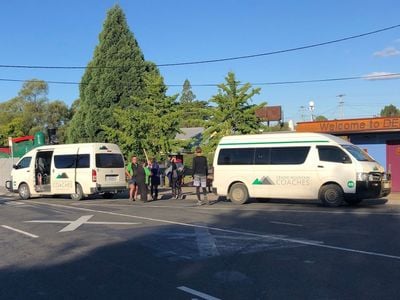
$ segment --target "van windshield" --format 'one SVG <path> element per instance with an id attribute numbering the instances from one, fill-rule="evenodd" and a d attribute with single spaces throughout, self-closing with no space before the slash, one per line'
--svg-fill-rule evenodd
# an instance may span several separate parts
<path id="1" fill-rule="evenodd" d="M 124 164 L 123 157 L 121 154 L 103 153 L 105 154 L 99 153 L 97 153 L 95 158 L 96 162 L 96 167 L 99 168 L 124 168 Z"/>
<path id="2" fill-rule="evenodd" d="M 353 157 L 359 161 L 364 161 L 375 162 L 375 160 L 371 157 L 369 156 L 367 152 L 364 151 L 358 147 L 354 145 L 340 145 L 349 152 Z"/>

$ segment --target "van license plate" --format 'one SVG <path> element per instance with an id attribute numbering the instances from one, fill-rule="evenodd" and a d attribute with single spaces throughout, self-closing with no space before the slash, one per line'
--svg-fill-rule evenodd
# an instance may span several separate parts
<path id="1" fill-rule="evenodd" d="M 106 175 L 106 181 L 109 182 L 113 182 L 117 181 L 117 176 L 113 175 L 109 176 Z"/>

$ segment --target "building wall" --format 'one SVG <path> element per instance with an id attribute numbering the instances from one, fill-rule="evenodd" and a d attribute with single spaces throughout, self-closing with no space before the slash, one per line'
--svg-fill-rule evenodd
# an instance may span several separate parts
<path id="1" fill-rule="evenodd" d="M 4 187 L 5 185 L 5 181 L 11 179 L 11 172 L 13 163 L 12 158 L 0 158 L 0 185 Z M 16 163 L 18 160 L 19 159 L 14 159 L 14 163 Z"/>

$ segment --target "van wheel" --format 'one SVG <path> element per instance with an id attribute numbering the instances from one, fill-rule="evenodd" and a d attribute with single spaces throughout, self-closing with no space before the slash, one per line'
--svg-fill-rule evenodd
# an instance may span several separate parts
<path id="1" fill-rule="evenodd" d="M 232 185 L 229 191 L 229 198 L 233 204 L 243 204 L 247 202 L 249 198 L 248 192 L 246 187 L 244 184 L 240 183 L 236 183 Z"/>
<path id="2" fill-rule="evenodd" d="M 84 195 L 83 196 L 83 191 L 81 185 L 78 183 L 76 183 L 76 192 L 70 195 L 71 199 L 75 201 L 77 201 L 82 200 Z"/>
<path id="3" fill-rule="evenodd" d="M 25 200 L 29 199 L 31 195 L 30 192 L 29 187 L 26 183 L 22 183 L 22 185 L 21 183 L 18 189 L 18 192 L 21 199 Z"/>
<path id="4" fill-rule="evenodd" d="M 105 199 L 110 199 L 114 198 L 114 193 L 106 192 L 107 193 L 103 193 L 102 197 Z"/>
<path id="5" fill-rule="evenodd" d="M 324 206 L 335 207 L 342 205 L 344 198 L 343 192 L 341 188 L 341 187 L 336 184 L 328 184 L 323 186 L 322 186 L 319 193 L 319 197 L 321 201 Z"/>

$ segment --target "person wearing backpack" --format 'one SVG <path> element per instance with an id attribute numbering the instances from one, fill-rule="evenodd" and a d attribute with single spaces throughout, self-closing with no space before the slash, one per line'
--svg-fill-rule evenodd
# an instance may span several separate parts
<path id="1" fill-rule="evenodd" d="M 183 166 L 182 162 L 177 162 L 176 157 L 172 155 L 171 162 L 171 181 L 172 193 L 172 197 L 176 199 L 181 198 L 182 194 L 182 186 L 183 170 Z"/>

